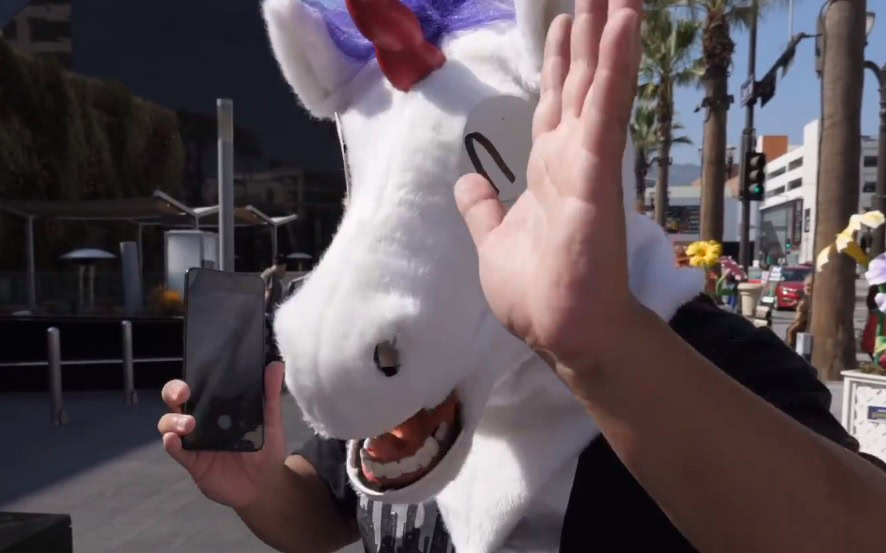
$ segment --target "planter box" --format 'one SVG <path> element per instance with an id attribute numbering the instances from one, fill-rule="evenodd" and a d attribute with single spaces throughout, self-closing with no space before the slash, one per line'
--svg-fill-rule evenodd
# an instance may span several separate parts
<path id="1" fill-rule="evenodd" d="M 861 451 L 886 460 L 886 376 L 880 376 L 863 373 L 859 371 L 846 371 L 842 373 L 844 377 L 842 423 L 849 433 L 859 441 Z"/>

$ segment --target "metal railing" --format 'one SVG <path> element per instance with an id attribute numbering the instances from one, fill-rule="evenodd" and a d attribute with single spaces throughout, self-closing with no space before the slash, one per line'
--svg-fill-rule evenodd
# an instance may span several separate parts
<path id="1" fill-rule="evenodd" d="M 134 381 L 134 367 L 136 363 L 183 362 L 183 357 L 163 357 L 135 358 L 133 353 L 132 322 L 125 320 L 121 322 L 121 359 L 90 359 L 62 360 L 60 330 L 54 326 L 47 329 L 47 359 L 43 361 L 0 362 L 0 368 L 31 367 L 48 366 L 50 406 L 50 422 L 54 427 L 67 424 L 69 419 L 63 400 L 62 366 L 91 365 L 121 365 L 123 378 L 123 397 L 125 406 L 132 406 L 138 404 L 138 399 Z"/>

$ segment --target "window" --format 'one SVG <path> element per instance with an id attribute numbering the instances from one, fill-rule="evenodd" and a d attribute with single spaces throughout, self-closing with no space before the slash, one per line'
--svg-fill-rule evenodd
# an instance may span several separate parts
<path id="1" fill-rule="evenodd" d="M 875 192 L 876 188 L 876 183 L 874 182 L 865 182 L 863 185 L 862 192 L 865 193 L 871 193 Z"/>
<path id="2" fill-rule="evenodd" d="M 31 34 L 31 40 L 34 42 L 56 42 L 65 39 L 71 39 L 71 24 L 69 20 L 51 20 L 39 18 L 29 18 L 29 23 Z"/>
<path id="3" fill-rule="evenodd" d="M 863 165 L 868 168 L 873 167 L 877 167 L 878 163 L 878 158 L 875 156 L 865 156 L 864 159 Z"/>
<path id="4" fill-rule="evenodd" d="M 785 173 L 787 168 L 783 167 L 778 168 L 774 170 L 768 174 L 768 178 L 774 178 L 779 176 Z"/>
<path id="5" fill-rule="evenodd" d="M 787 190 L 792 190 L 798 188 L 802 185 L 802 178 L 798 178 L 791 181 L 787 184 Z"/>
<path id="6" fill-rule="evenodd" d="M 785 187 L 781 186 L 766 192 L 766 197 L 772 197 L 780 195 L 784 193 L 785 191 Z"/>
<path id="7" fill-rule="evenodd" d="M 788 166 L 788 170 L 790 171 L 799 168 L 803 166 L 803 158 L 801 157 L 791 162 L 790 162 Z"/>

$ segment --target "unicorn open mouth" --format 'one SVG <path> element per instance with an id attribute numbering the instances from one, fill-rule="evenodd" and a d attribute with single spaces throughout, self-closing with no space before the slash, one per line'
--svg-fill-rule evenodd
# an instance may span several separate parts
<path id="1" fill-rule="evenodd" d="M 452 393 L 443 403 L 431 409 L 423 409 L 393 429 L 381 435 L 363 440 L 359 447 L 349 448 L 352 453 L 349 462 L 353 468 L 359 468 L 364 483 L 371 488 L 381 491 L 406 487 L 427 475 L 446 455 L 461 431 L 460 403 L 456 394 Z"/>

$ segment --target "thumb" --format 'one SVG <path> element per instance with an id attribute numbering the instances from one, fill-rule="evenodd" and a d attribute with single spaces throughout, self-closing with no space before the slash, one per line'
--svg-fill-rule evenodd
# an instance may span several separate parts
<path id="1" fill-rule="evenodd" d="M 274 362 L 266 367 L 264 376 L 265 390 L 265 400 L 264 411 L 265 427 L 268 432 L 282 432 L 282 422 L 281 399 L 285 368 L 282 362 Z"/>
<path id="2" fill-rule="evenodd" d="M 486 178 L 478 174 L 469 174 L 460 178 L 455 185 L 455 197 L 458 208 L 468 228 L 476 247 L 479 248 L 489 233 L 500 225 L 505 215 L 505 210 L 495 189 Z"/>

